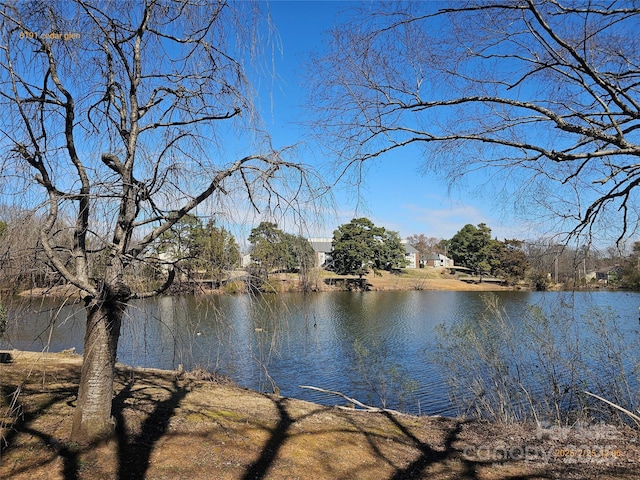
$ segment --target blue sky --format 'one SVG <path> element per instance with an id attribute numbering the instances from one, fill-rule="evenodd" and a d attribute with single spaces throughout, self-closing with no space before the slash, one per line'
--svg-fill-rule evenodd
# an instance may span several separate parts
<path id="1" fill-rule="evenodd" d="M 486 223 L 498 238 L 532 238 L 536 237 L 521 229 L 505 209 L 496 207 L 494 195 L 486 190 L 480 193 L 477 187 L 483 178 L 468 178 L 468 187 L 449 192 L 445 179 L 421 173 L 420 151 L 406 148 L 367 163 L 363 182 L 358 190 L 341 183 L 334 189 L 335 209 L 328 212 L 319 226 L 311 224 L 305 232 L 282 223 L 280 227 L 289 232 L 314 237 L 330 237 L 337 226 L 348 222 L 355 217 L 366 216 L 376 224 L 398 232 L 404 238 L 412 234 L 424 234 L 430 237 L 449 239 L 466 224 Z M 347 1 L 287 0 L 272 0 L 267 4 L 278 34 L 282 51 L 274 51 L 273 64 L 277 78 L 272 84 L 269 78 L 261 78 L 259 103 L 266 128 L 272 137 L 275 148 L 283 148 L 293 145 L 300 145 L 301 160 L 319 165 L 326 164 L 335 159 L 324 157 L 311 139 L 311 135 L 301 124 L 307 112 L 304 105 L 307 94 L 302 83 L 302 73 L 311 51 L 322 51 L 326 42 L 326 32 L 354 2 Z M 248 214 L 243 218 L 228 218 L 230 225 L 240 243 L 245 243 L 249 233 L 263 218 L 249 218 Z M 239 151 L 246 147 L 235 131 L 229 127 Z M 238 205 L 233 205 L 234 213 L 240 216 L 244 213 Z M 196 214 L 207 214 L 202 209 Z"/>
<path id="2" fill-rule="evenodd" d="M 407 149 L 378 159 L 367 166 L 365 180 L 359 192 L 344 185 L 335 190 L 336 212 L 327 218 L 324 225 L 309 232 L 310 236 L 330 236 L 334 228 L 356 216 L 366 216 L 376 224 L 399 232 L 402 238 L 421 233 L 431 237 L 449 239 L 466 224 L 486 223 L 498 238 L 531 238 L 535 235 L 516 222 L 508 210 L 494 204 L 495 198 L 490 191 L 477 191 L 483 178 L 469 178 L 466 185 L 450 192 L 443 179 L 421 173 L 421 163 L 418 151 Z M 332 1 L 277 0 L 270 2 L 270 13 L 281 41 L 282 52 L 276 53 L 274 60 L 277 75 L 281 78 L 274 84 L 273 98 L 261 98 L 264 120 L 277 148 L 303 142 L 305 155 L 313 156 L 312 162 L 320 163 L 331 160 L 321 156 L 311 142 L 310 136 L 297 122 L 304 119 L 305 112 L 304 105 L 305 95 L 300 74 L 311 51 L 322 51 L 326 40 L 324 32 L 333 25 L 339 15 L 352 2 Z"/>

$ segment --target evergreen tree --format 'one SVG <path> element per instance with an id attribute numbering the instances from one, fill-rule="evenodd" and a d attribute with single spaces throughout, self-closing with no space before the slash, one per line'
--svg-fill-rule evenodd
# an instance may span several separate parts
<path id="1" fill-rule="evenodd" d="M 465 225 L 460 231 L 456 233 L 448 243 L 448 254 L 454 261 L 456 265 L 462 266 L 468 268 L 475 274 L 482 276 L 491 272 L 499 264 L 499 260 L 497 256 L 496 241 L 491 238 L 491 230 L 485 223 L 481 223 L 476 227 L 470 224 Z"/>
<path id="2" fill-rule="evenodd" d="M 284 232 L 277 228 L 277 224 L 270 222 L 261 222 L 258 227 L 253 229 L 248 239 L 252 245 L 251 250 L 251 256 L 259 275 L 267 279 L 270 271 L 276 270 L 292 272 L 310 268 L 313 264 L 313 249 L 305 238 Z"/>
<path id="3" fill-rule="evenodd" d="M 504 278 L 509 283 L 514 283 L 518 280 L 523 279 L 530 266 L 526 255 L 523 249 L 524 241 L 513 239 L 506 239 L 501 242 L 497 242 L 498 246 L 498 253 L 499 263 L 492 273 L 497 276 Z"/>
<path id="4" fill-rule="evenodd" d="M 222 279 L 224 273 L 236 267 L 240 262 L 240 254 L 239 247 L 234 237 L 229 231 L 222 227 L 217 227 L 213 222 L 209 222 L 204 229 L 201 237 L 198 241 L 202 244 L 199 247 L 200 255 L 198 260 L 201 268 L 205 271 L 207 276 L 210 276 L 215 283 L 219 283 Z"/>
<path id="5" fill-rule="evenodd" d="M 334 231 L 332 246 L 333 269 L 339 274 L 357 274 L 360 278 L 369 273 L 370 268 L 391 270 L 393 268 L 401 268 L 406 266 L 405 250 L 397 232 L 388 231 L 383 227 L 376 227 L 371 220 L 364 218 L 357 218 L 346 224 L 342 225 Z"/>
<path id="6" fill-rule="evenodd" d="M 194 215 L 187 214 L 161 235 L 156 250 L 158 253 L 163 254 L 164 260 L 180 265 L 181 269 L 188 273 L 194 269 L 202 250 L 202 239 L 204 230 L 201 219 Z"/>
<path id="7" fill-rule="evenodd" d="M 285 246 L 282 241 L 282 231 L 278 229 L 276 224 L 271 222 L 261 222 L 256 228 L 252 229 L 248 239 L 251 244 L 251 254 L 252 262 L 255 266 L 260 277 L 267 279 L 270 271 L 279 267 L 287 261 L 286 257 L 288 253 Z"/>
<path id="8" fill-rule="evenodd" d="M 406 249 L 402 243 L 401 237 L 398 232 L 384 229 L 382 245 L 384 247 L 378 249 L 378 254 L 374 260 L 377 269 L 390 270 L 399 269 L 408 266 L 408 261 L 406 257 Z"/>

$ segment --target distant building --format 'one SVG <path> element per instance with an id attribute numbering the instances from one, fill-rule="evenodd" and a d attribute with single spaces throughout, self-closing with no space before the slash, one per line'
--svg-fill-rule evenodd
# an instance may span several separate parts
<path id="1" fill-rule="evenodd" d="M 332 246 L 332 238 L 309 238 L 308 240 L 314 250 L 315 262 L 315 267 L 324 267 L 329 266 L 332 260 L 331 256 Z"/>
<path id="2" fill-rule="evenodd" d="M 247 253 L 248 254 L 243 254 L 241 257 L 241 261 L 240 263 L 242 268 L 247 268 L 251 265 L 252 261 L 252 259 L 251 255 Z"/>
<path id="3" fill-rule="evenodd" d="M 618 281 L 621 275 L 620 267 L 611 267 L 613 268 L 602 269 L 604 270 L 590 272 L 585 275 L 585 280 L 588 282 L 596 282 L 602 284 L 607 284 Z"/>
<path id="4" fill-rule="evenodd" d="M 409 244 L 403 241 L 402 243 L 405 249 L 405 257 L 408 262 L 407 268 L 411 268 L 413 269 L 418 268 L 420 260 L 419 255 L 419 251 Z"/>
<path id="5" fill-rule="evenodd" d="M 433 267 L 441 267 L 450 268 L 454 267 L 454 261 L 448 257 L 442 254 L 436 253 L 428 254 L 424 260 L 426 266 Z"/>

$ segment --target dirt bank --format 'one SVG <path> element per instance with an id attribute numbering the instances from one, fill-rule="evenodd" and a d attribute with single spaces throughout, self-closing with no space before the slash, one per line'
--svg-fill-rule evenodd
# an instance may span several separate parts
<path id="1" fill-rule="evenodd" d="M 114 411 L 119 430 L 118 437 L 89 449 L 65 442 L 69 435 L 81 359 L 74 355 L 10 351 L 1 355 L 0 374 L 3 398 L 0 478 L 23 479 L 304 479 L 532 479 L 637 479 L 639 452 L 636 430 L 602 425 L 586 428 L 541 429 L 526 425 L 505 426 L 437 417 L 422 417 L 366 412 L 320 405 L 247 390 L 215 379 L 203 380 L 201 375 L 119 367 Z"/>

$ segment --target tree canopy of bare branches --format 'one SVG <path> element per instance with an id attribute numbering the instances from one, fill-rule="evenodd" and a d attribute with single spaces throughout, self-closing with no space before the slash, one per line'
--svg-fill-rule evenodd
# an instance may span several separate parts
<path id="1" fill-rule="evenodd" d="M 248 2 L 189 1 L 173 0 L 133 2 L 55 1 L 47 2 L 5 2 L 0 9 L 0 146 L 2 150 L 2 195 L 25 208 L 32 208 L 45 218 L 39 239 L 49 264 L 70 284 L 76 286 L 86 306 L 87 316 L 83 367 L 72 438 L 79 441 L 93 440 L 112 431 L 111 410 L 114 365 L 122 317 L 128 300 L 150 296 L 163 291 L 174 280 L 171 268 L 163 285 L 148 291 L 136 291 L 127 281 L 127 271 L 136 261 L 144 261 L 152 244 L 185 215 L 207 202 L 221 209 L 294 209 L 298 203 L 313 198 L 317 179 L 306 166 L 287 159 L 284 152 L 274 152 L 259 125 L 253 103 L 255 95 L 248 75 L 261 72 L 249 62 L 259 57 L 259 47 L 267 41 L 259 4 Z M 53 237 L 62 227 L 70 237 L 69 245 L 60 251 Z M 101 254 L 103 268 L 96 272 L 92 257 Z"/>
<path id="2" fill-rule="evenodd" d="M 640 10 L 636 2 L 601 1 L 579 2 L 536 0 L 509 1 L 495 0 L 458 2 L 377 2 L 368 4 L 333 29 L 329 53 L 317 56 L 311 64 L 312 104 L 316 112 L 315 125 L 351 166 L 411 145 L 423 147 L 426 168 L 454 181 L 470 174 L 493 177 L 493 185 L 518 185 L 517 191 L 506 187 L 505 192 L 518 198 L 532 212 L 545 215 L 546 227 L 571 236 L 591 235 L 608 229 L 619 240 L 638 231 L 640 217 L 637 206 L 640 172 L 640 47 L 637 32 L 640 25 Z"/>

